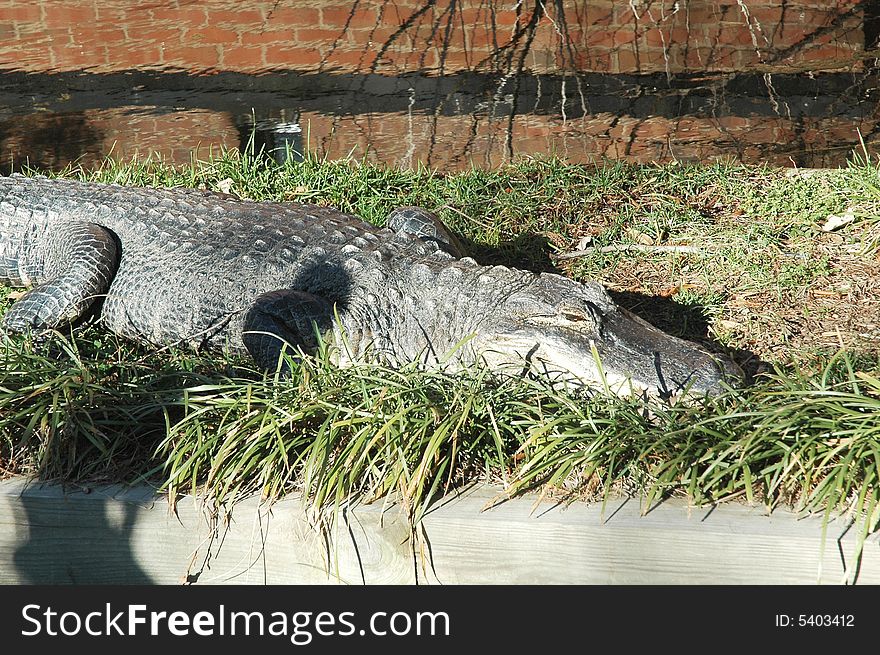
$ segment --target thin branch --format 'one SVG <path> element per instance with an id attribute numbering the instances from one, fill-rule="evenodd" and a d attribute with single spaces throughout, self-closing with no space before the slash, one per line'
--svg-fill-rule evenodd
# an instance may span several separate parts
<path id="1" fill-rule="evenodd" d="M 601 253 L 605 253 L 625 251 L 646 252 L 667 252 L 691 254 L 702 254 L 706 255 L 711 253 L 704 249 L 692 246 L 678 245 L 654 245 L 632 244 L 622 244 L 618 245 L 613 245 L 583 249 L 557 255 L 561 259 L 570 259 L 589 256 L 597 252 Z"/>

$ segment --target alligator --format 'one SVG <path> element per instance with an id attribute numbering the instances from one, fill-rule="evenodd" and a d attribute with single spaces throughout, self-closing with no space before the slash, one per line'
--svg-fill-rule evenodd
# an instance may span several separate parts
<path id="1" fill-rule="evenodd" d="M 330 343 L 333 361 L 340 366 L 369 360 L 395 367 L 411 362 L 454 370 L 480 363 L 500 372 L 546 375 L 556 383 L 579 388 L 600 386 L 621 395 L 634 393 L 667 398 L 687 394 L 714 394 L 743 378 L 734 361 L 667 334 L 614 303 L 600 283 L 576 281 L 557 274 L 477 264 L 433 213 L 413 206 L 392 210 L 382 228 L 333 208 L 299 203 L 243 200 L 228 194 L 190 189 L 147 188 L 14 175 L 0 178 L 0 283 L 29 288 L 3 316 L 0 331 L 14 333 L 54 329 L 91 312 L 112 332 L 138 342 L 162 346 L 179 345 L 248 353 L 260 368 L 289 374 L 289 359 L 281 353 L 314 354 L 322 342 Z"/>

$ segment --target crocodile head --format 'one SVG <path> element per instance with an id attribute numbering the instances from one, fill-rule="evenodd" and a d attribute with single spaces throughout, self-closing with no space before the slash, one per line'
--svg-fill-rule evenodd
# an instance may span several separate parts
<path id="1" fill-rule="evenodd" d="M 535 371 L 571 386 L 606 387 L 618 395 L 638 394 L 667 398 L 686 394 L 709 395 L 721 392 L 724 382 L 735 384 L 742 381 L 742 371 L 730 360 L 722 356 L 711 355 L 692 343 L 667 334 L 614 303 L 602 286 L 596 283 L 582 283 L 552 274 L 540 274 L 526 287 L 512 294 L 482 325 L 471 345 L 492 368 L 523 369 L 524 364 Z"/>

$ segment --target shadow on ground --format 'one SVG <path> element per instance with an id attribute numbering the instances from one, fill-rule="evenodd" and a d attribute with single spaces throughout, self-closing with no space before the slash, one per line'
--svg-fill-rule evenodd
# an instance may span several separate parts
<path id="1" fill-rule="evenodd" d="M 101 500 L 90 497 L 83 503 L 83 493 L 64 494 L 55 486 L 45 489 L 36 484 L 26 488 L 18 498 L 20 510 L 14 511 L 16 529 L 27 533 L 22 543 L 15 551 L 13 561 L 20 583 L 60 585 L 67 584 L 153 584 L 152 580 L 139 564 L 132 547 L 133 530 L 139 508 L 132 504 L 123 505 L 108 498 Z"/>

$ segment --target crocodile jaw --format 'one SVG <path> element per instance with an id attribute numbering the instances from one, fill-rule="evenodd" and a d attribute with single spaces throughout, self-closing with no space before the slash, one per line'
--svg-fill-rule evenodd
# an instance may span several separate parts
<path id="1" fill-rule="evenodd" d="M 685 395 L 715 395 L 724 390 L 725 384 L 736 385 L 742 381 L 743 374 L 739 367 L 726 357 L 709 354 L 692 343 L 667 334 L 627 311 L 618 307 L 603 315 L 602 330 L 576 329 L 564 324 L 549 325 L 546 319 L 538 325 L 529 325 L 528 320 L 506 330 L 475 336 L 473 347 L 480 358 L 492 369 L 521 374 L 528 370 L 570 388 L 589 387 L 607 391 L 622 397 L 634 395 L 668 399 Z"/>

